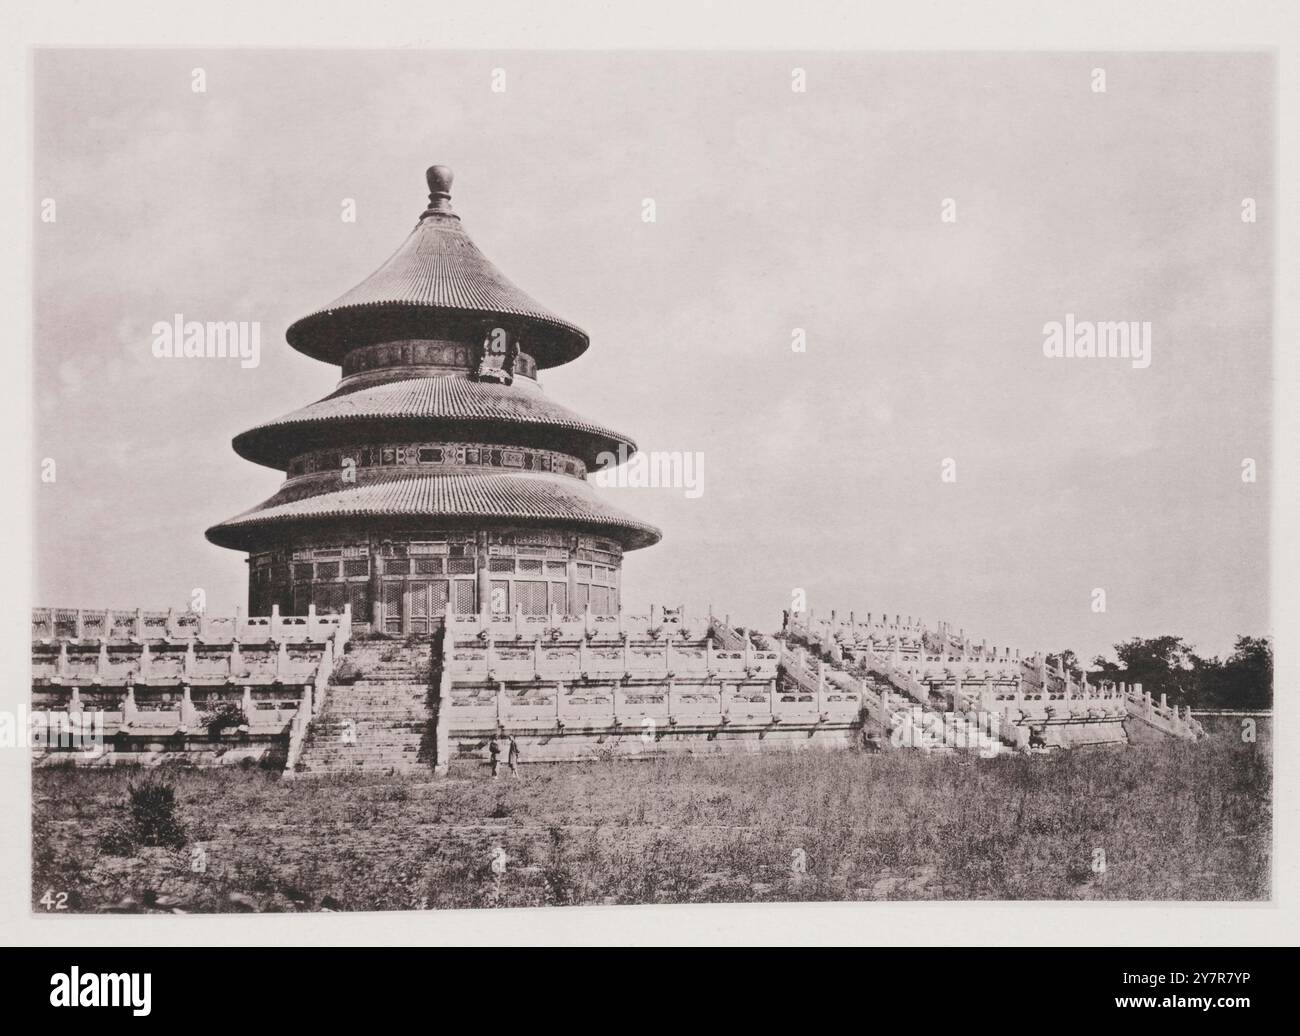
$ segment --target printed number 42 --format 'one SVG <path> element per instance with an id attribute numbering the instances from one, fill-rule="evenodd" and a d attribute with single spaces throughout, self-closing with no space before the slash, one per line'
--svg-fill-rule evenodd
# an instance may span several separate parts
<path id="1" fill-rule="evenodd" d="M 43 897 L 38 902 L 45 907 L 47 911 L 52 910 L 63 910 L 67 909 L 67 904 L 68 894 L 65 892 L 61 892 L 55 895 L 52 890 L 47 890 Z"/>

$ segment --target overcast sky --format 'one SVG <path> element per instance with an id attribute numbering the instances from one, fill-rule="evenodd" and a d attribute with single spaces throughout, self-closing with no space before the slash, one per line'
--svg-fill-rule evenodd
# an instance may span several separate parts
<path id="1" fill-rule="evenodd" d="M 1236 633 L 1268 633 L 1273 68 L 1259 55 L 583 54 L 107 51 L 43 52 L 35 64 L 35 194 L 56 201 L 57 220 L 35 228 L 37 455 L 57 461 L 57 482 L 37 486 L 37 604 L 180 608 L 202 586 L 212 612 L 227 613 L 246 598 L 244 556 L 208 545 L 202 530 L 272 495 L 280 478 L 232 453 L 232 435 L 328 394 L 340 372 L 288 349 L 284 328 L 364 278 L 402 242 L 425 204 L 424 168 L 436 161 L 456 170 L 453 203 L 478 245 L 519 287 L 592 335 L 586 356 L 541 378 L 552 398 L 655 449 L 704 452 L 704 491 L 601 489 L 613 503 L 663 528 L 661 544 L 627 556 L 624 605 L 681 601 L 772 630 L 797 586 L 815 607 L 943 617 L 992 643 L 1093 654 L 1130 635 L 1183 634 L 1206 653 L 1227 652 Z M 150 328 L 173 318 L 261 321 L 262 362 L 155 359 Z M 1043 326 L 1069 314 L 1081 321 L 1151 321 L 1152 363 L 1044 357 Z M 1257 199 L 1259 222 L 1242 222 L 1242 199 Z M 1243 458 L 1257 461 L 1258 483 L 1241 481 Z M 792 329 L 805 329 L 807 353 L 791 351 Z M 792 91 L 792 68 L 805 69 L 807 92 Z M 356 223 L 340 219 L 343 199 L 356 200 Z M 940 481 L 945 457 L 955 461 L 956 482 Z M 207 92 L 193 92 L 192 69 L 203 68 Z M 1106 612 L 1092 611 L 1094 588 L 1106 590 Z M 956 223 L 942 221 L 944 198 L 955 201 Z"/>

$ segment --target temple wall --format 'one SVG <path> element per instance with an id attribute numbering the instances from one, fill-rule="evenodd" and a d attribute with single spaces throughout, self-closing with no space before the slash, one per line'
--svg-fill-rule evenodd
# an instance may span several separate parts
<path id="1" fill-rule="evenodd" d="M 349 530 L 298 537 L 277 549 L 250 556 L 249 609 L 254 614 L 266 614 L 277 604 L 283 612 L 304 613 L 311 605 L 321 614 L 335 614 L 350 604 L 353 615 L 376 631 L 394 635 L 431 634 L 450 603 L 455 614 L 581 614 L 588 606 L 598 614 L 613 614 L 620 606 L 622 550 L 615 541 L 564 530 L 497 527 L 379 531 Z"/>

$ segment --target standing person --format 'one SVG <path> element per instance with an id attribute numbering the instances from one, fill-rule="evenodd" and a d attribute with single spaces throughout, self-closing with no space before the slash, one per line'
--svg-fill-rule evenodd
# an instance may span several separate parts
<path id="1" fill-rule="evenodd" d="M 488 748 L 491 762 L 491 775 L 494 780 L 498 779 L 499 775 L 499 763 L 500 747 L 496 735 L 492 735 Z"/>
<path id="2" fill-rule="evenodd" d="M 514 736 L 509 736 L 508 759 L 508 766 L 511 773 L 512 777 L 518 778 L 518 767 L 521 757 L 521 752 Z"/>

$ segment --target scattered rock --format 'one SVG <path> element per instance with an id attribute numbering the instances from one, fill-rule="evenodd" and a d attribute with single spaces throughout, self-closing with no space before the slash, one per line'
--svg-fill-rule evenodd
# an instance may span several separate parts
<path id="1" fill-rule="evenodd" d="M 226 897 L 227 903 L 234 909 L 244 912 L 258 912 L 258 904 L 252 897 L 242 893 L 236 892 L 231 892 Z"/>

